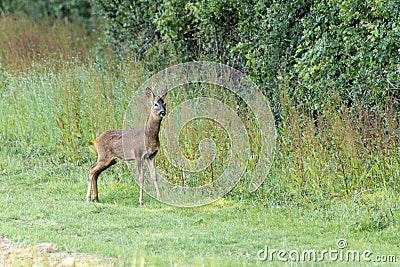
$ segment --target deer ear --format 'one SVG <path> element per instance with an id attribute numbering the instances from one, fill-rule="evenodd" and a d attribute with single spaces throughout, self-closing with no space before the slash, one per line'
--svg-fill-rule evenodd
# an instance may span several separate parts
<path id="1" fill-rule="evenodd" d="M 155 96 L 152 90 L 148 87 L 146 89 L 146 96 L 152 99 L 156 98 L 155 97 Z"/>
<path id="2" fill-rule="evenodd" d="M 168 88 L 166 87 L 162 92 L 160 95 L 160 98 L 164 99 L 168 92 Z"/>

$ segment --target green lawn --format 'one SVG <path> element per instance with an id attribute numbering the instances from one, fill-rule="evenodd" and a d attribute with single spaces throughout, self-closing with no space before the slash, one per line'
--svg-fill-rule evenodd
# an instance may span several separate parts
<path id="1" fill-rule="evenodd" d="M 380 194 L 363 194 L 357 199 L 334 199 L 303 206 L 265 207 L 258 203 L 221 200 L 213 204 L 196 208 L 181 208 L 169 206 L 147 197 L 144 208 L 137 205 L 138 188 L 123 165 L 118 165 L 114 170 L 105 172 L 100 180 L 100 203 L 85 203 L 88 167 L 65 163 L 60 165 L 45 161 L 40 157 L 28 159 L 16 155 L 12 162 L 10 156 L 0 153 L 0 159 L 3 163 L 0 187 L 0 234 L 24 246 L 32 245 L 42 242 L 51 242 L 68 252 L 80 252 L 107 257 L 112 257 L 117 265 L 182 266 L 242 266 L 288 264 L 279 260 L 278 255 L 290 262 L 298 256 L 299 262 L 303 251 L 315 250 L 317 261 L 323 250 L 355 251 L 361 254 L 365 251 L 370 251 L 369 258 L 374 261 L 378 255 L 388 256 L 393 255 L 400 261 L 400 236 L 398 198 Z M 323 264 L 340 266 L 346 263 L 344 255 L 342 261 L 334 254 L 326 254 Z M 338 249 L 337 241 L 344 238 L 348 245 L 342 250 Z M 370 266 L 361 256 L 360 264 Z M 266 261 L 260 261 L 258 257 L 265 258 L 268 254 Z M 280 249 L 287 254 L 277 254 Z M 315 261 L 305 262 L 314 265 Z M 350 261 L 349 266 L 355 263 Z"/>

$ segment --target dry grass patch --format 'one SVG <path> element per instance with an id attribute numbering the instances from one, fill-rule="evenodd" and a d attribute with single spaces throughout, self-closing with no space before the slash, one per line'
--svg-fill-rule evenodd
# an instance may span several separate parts
<path id="1" fill-rule="evenodd" d="M 6 238 L 0 237 L 0 266 L 62 266 L 66 267 L 79 266 L 114 266 L 113 262 L 109 259 L 106 259 L 91 255 L 64 252 L 60 250 L 56 244 L 50 243 L 40 243 L 36 245 L 27 247 L 23 247 L 13 243 Z"/>

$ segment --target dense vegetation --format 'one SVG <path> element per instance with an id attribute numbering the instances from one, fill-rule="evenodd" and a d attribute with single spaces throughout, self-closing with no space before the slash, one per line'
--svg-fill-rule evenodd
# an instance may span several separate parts
<path id="1" fill-rule="evenodd" d="M 309 244 L 331 245 L 323 236 L 335 239 L 338 233 L 353 241 L 357 249 L 365 249 L 366 244 L 390 253 L 398 250 L 400 170 L 400 6 L 396 0 L 363 1 L 253 0 L 212 1 L 56 0 L 1 0 L 0 8 L 0 233 L 20 241 L 40 242 L 52 233 L 53 242 L 65 243 L 66 249 L 86 251 L 121 258 L 121 264 L 143 260 L 142 255 L 153 257 L 154 264 L 195 263 L 213 253 L 236 264 L 244 262 L 253 265 L 256 251 L 265 244 L 256 237 L 268 238 L 277 249 L 281 238 L 290 242 L 282 248 L 309 248 Z M 239 109 L 238 114 L 249 131 L 252 157 L 245 162 L 249 171 L 232 191 L 221 202 L 198 209 L 177 209 L 152 201 L 142 211 L 134 206 L 137 190 L 124 164 L 117 165 L 99 180 L 104 204 L 94 205 L 83 203 L 89 166 L 96 159 L 94 149 L 90 144 L 99 133 L 107 129 L 123 127 L 125 113 L 135 90 L 157 71 L 174 64 L 194 60 L 222 62 L 240 70 L 253 80 L 271 103 L 277 130 L 275 160 L 263 185 L 255 192 L 248 192 L 248 182 L 252 177 L 252 167 L 257 163 L 260 139 L 258 123 L 238 99 L 231 95 L 209 95 Z M 158 168 L 171 182 L 198 185 L 208 184 L 222 172 L 230 145 L 229 136 L 220 126 L 196 121 L 183 129 L 179 138 L 182 155 L 192 159 L 199 157 L 198 144 L 203 138 L 214 138 L 218 149 L 215 163 L 186 182 L 183 172 L 175 168 L 162 152 L 157 159 Z M 202 96 L 204 87 L 192 85 L 196 90 L 167 95 L 168 109 L 172 110 L 186 98 Z M 211 239 L 223 245 L 208 251 Z M 149 223 L 141 226 L 145 212 Z M 308 237 L 298 241 L 299 231 Z M 154 233 L 155 229 L 163 229 L 164 233 Z M 211 265 L 220 263 L 211 257 Z M 244 224 L 242 214 L 249 218 Z M 250 236 L 243 240 L 243 232 Z M 160 246 L 160 236 L 165 246 Z M 182 237 L 175 234 L 182 231 Z"/>
<path id="2" fill-rule="evenodd" d="M 400 38 L 399 19 L 400 14 L 398 1 L 344 1 L 328 2 L 300 0 L 292 1 L 182 1 L 178 0 L 164 1 L 138 2 L 126 0 L 118 2 L 104 0 L 97 6 L 106 21 L 106 39 L 111 42 L 115 50 L 133 52 L 135 56 L 150 62 L 157 60 L 160 68 L 177 61 L 198 60 L 211 60 L 228 64 L 244 71 L 257 82 L 270 97 L 274 104 L 274 110 L 279 114 L 279 99 L 282 80 L 290 82 L 290 95 L 299 103 L 305 104 L 314 111 L 321 112 L 329 98 L 326 91 L 334 90 L 349 105 L 360 105 L 382 109 L 388 96 L 399 98 L 399 62 L 400 54 L 397 43 Z"/>
<path id="3" fill-rule="evenodd" d="M 39 133 L 55 131 L 55 141 L 43 145 L 63 146 L 69 159 L 80 162 L 89 160 L 87 145 L 101 130 L 121 126 L 123 115 L 131 93 L 131 87 L 136 88 L 150 75 L 170 64 L 192 60 L 210 60 L 226 63 L 246 73 L 270 99 L 279 132 L 276 160 L 264 191 L 260 192 L 262 198 L 288 200 L 300 196 L 319 195 L 325 197 L 332 195 L 352 196 L 358 192 L 384 189 L 399 191 L 399 50 L 399 9 L 396 1 L 378 1 L 367 3 L 363 1 L 324 2 L 302 1 L 202 1 L 190 2 L 174 0 L 168 1 L 39 1 L 2 1 L 0 7 L 3 13 L 1 27 L 1 89 L 4 95 L 12 95 L 13 83 L 21 81 L 18 76 L 32 81 L 31 75 L 37 75 L 52 93 L 37 91 L 53 101 L 48 125 L 31 132 Z M 5 113 L 2 136 L 6 143 L 12 141 L 25 142 L 37 137 L 28 136 L 21 123 L 12 123 L 20 112 L 21 119 L 28 114 L 14 107 L 16 113 Z M 3 98 L 2 109 L 10 111 L 10 99 Z M 196 151 L 196 146 L 190 145 L 187 149 Z M 14 134 L 23 131 L 23 135 Z"/>
<path id="4" fill-rule="evenodd" d="M 291 96 L 296 102 L 308 105 L 311 109 L 319 112 L 323 110 L 327 100 L 327 91 L 330 99 L 332 90 L 338 93 L 347 105 L 362 105 L 371 108 L 382 108 L 388 96 L 399 100 L 399 64 L 400 52 L 397 44 L 400 37 L 399 22 L 400 18 L 399 3 L 393 0 L 369 2 L 361 1 L 347 1 L 325 2 L 304 0 L 288 1 L 265 0 L 261 1 L 183 1 L 179 0 L 159 1 L 110 0 L 88 1 L 47 1 L 37 0 L 28 2 L 23 0 L 9 1 L 5 0 L 0 3 L 1 11 L 6 14 L 25 14 L 36 21 L 51 18 L 70 22 L 75 21 L 83 23 L 89 31 L 97 29 L 100 23 L 105 32 L 101 47 L 109 46 L 120 57 L 131 56 L 146 63 L 152 71 L 159 70 L 173 63 L 194 60 L 210 60 L 225 63 L 247 73 L 272 98 L 274 110 L 279 114 L 279 99 L 282 80 L 290 82 Z"/>

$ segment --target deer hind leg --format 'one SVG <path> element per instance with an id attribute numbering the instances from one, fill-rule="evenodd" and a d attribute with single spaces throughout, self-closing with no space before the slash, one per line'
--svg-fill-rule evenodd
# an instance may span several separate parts
<path id="1" fill-rule="evenodd" d="M 148 160 L 148 166 L 151 178 L 152 178 L 155 187 L 157 198 L 157 199 L 161 200 L 161 194 L 159 188 L 159 187 L 156 176 L 155 166 L 154 161 L 155 161 L 155 157 L 153 157 Z"/>
<path id="2" fill-rule="evenodd" d="M 88 189 L 86 197 L 86 200 L 89 201 L 91 200 L 91 192 L 93 189 L 93 200 L 98 203 L 98 193 L 97 180 L 100 173 L 116 163 L 116 160 L 112 158 L 108 158 L 110 159 L 99 159 L 95 164 L 90 167 L 90 172 L 89 176 Z"/>

